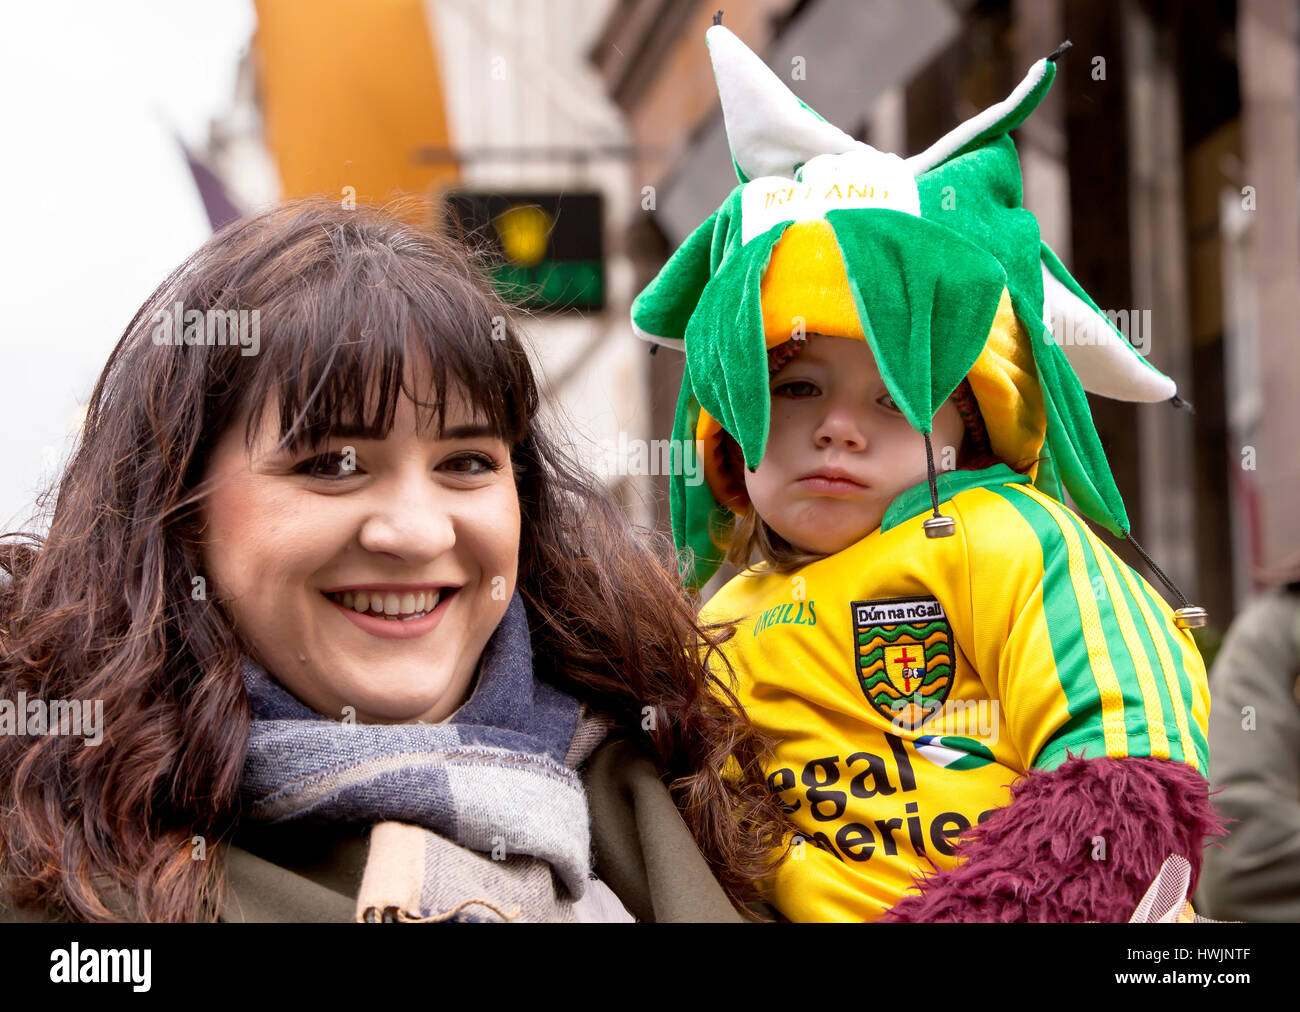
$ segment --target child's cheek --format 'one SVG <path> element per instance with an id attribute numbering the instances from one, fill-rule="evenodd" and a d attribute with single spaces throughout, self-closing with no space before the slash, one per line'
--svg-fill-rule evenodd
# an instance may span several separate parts
<path id="1" fill-rule="evenodd" d="M 799 445 L 809 446 L 815 419 L 814 413 L 809 404 L 810 399 L 801 400 L 776 396 L 773 400 L 770 416 L 769 443 L 779 435 L 791 440 L 803 440 Z"/>

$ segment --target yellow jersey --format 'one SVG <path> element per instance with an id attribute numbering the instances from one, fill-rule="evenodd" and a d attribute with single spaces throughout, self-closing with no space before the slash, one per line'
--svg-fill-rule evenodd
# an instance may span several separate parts
<path id="1" fill-rule="evenodd" d="M 1155 757 L 1188 763 L 1208 778 L 1209 693 L 1204 664 L 1189 632 L 1177 628 L 1167 602 L 1090 531 L 1076 513 L 1034 488 L 1027 478 L 1004 465 L 938 475 L 940 497 L 957 526 L 953 537 L 928 539 L 921 526 L 931 507 L 928 483 L 917 484 L 893 501 L 878 529 L 851 547 L 786 574 L 757 565 L 726 584 L 701 611 L 706 621 L 738 621 L 737 631 L 722 648 L 737 677 L 737 696 L 756 725 L 779 741 L 766 777 L 800 831 L 789 857 L 773 875 L 772 903 L 785 917 L 797 921 L 863 921 L 876 919 L 911 889 L 915 876 L 956 865 L 955 837 L 1010 801 L 1009 785 L 1029 769 L 1051 770 L 1070 757 Z M 1107 840 L 1084 841 L 1103 852 Z"/>

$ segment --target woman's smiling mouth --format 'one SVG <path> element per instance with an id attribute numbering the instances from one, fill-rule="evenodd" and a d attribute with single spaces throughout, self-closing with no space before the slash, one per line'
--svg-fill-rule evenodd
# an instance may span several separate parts
<path id="1" fill-rule="evenodd" d="M 339 609 L 350 622 L 370 634 L 385 638 L 413 638 L 426 634 L 437 626 L 459 588 L 454 586 L 429 587 L 417 590 L 372 588 L 338 591 L 322 591 L 323 596 Z"/>

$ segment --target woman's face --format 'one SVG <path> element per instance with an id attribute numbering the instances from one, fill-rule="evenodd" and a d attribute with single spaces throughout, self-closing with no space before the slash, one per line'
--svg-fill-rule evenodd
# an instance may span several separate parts
<path id="1" fill-rule="evenodd" d="M 444 433 L 416 432 L 415 405 L 403 395 L 387 439 L 334 438 L 312 451 L 274 453 L 276 409 L 270 405 L 251 457 L 243 448 L 243 418 L 222 435 L 209 461 L 206 475 L 217 486 L 204 505 L 206 575 L 222 595 L 255 659 L 296 697 L 323 715 L 366 723 L 435 722 L 446 718 L 468 697 L 483 649 L 505 612 L 516 585 L 521 516 L 507 443 L 478 425 L 463 397 L 454 392 L 448 399 Z"/>

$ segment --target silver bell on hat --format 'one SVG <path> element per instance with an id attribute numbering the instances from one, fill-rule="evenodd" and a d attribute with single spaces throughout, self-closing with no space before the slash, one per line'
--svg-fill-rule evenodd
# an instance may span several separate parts
<path id="1" fill-rule="evenodd" d="M 951 517 L 940 514 L 938 497 L 937 480 L 934 466 L 933 451 L 929 433 L 925 433 L 924 437 L 927 456 L 927 478 L 933 510 L 933 515 L 925 520 L 922 525 L 927 539 L 951 537 L 955 531 L 955 522 Z"/>
<path id="2" fill-rule="evenodd" d="M 1175 624 L 1179 629 L 1186 630 L 1204 627 L 1208 620 L 1208 611 L 1201 606 L 1190 606 L 1180 607 L 1174 613 Z"/>
<path id="3" fill-rule="evenodd" d="M 923 521 L 923 528 L 927 538 L 940 538 L 952 536 L 955 531 L 955 524 L 952 518 L 945 515 L 937 514 Z"/>

